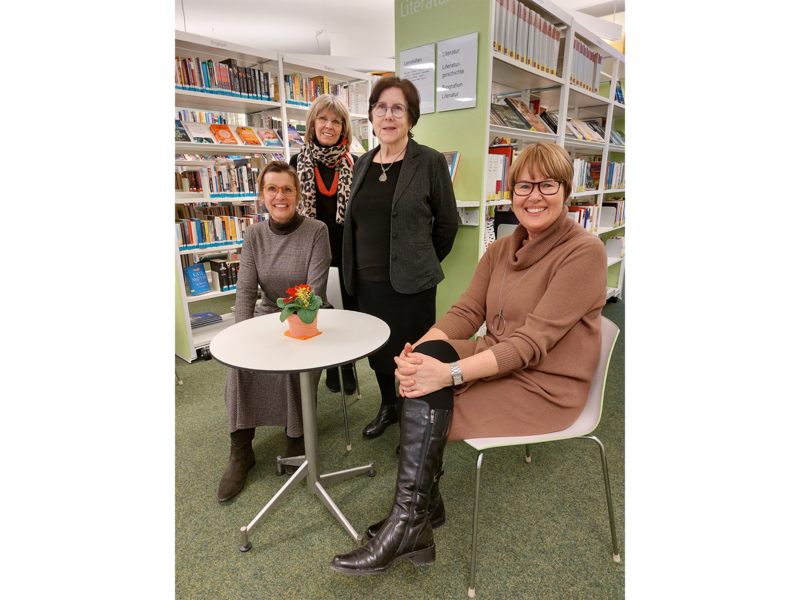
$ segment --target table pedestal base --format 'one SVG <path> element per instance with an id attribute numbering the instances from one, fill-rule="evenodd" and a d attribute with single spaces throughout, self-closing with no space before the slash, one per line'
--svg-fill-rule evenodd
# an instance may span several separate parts
<path id="1" fill-rule="evenodd" d="M 364 537 L 355 530 L 330 497 L 323 486 L 333 484 L 361 474 L 375 476 L 374 463 L 327 474 L 320 475 L 318 471 L 318 447 L 315 399 L 316 391 L 313 386 L 312 372 L 302 372 L 300 377 L 305 446 L 307 455 L 304 457 L 278 458 L 278 470 L 282 471 L 282 465 L 289 464 L 300 465 L 297 470 L 250 523 L 246 526 L 240 528 L 241 542 L 239 550 L 246 553 L 252 546 L 248 539 L 248 534 L 252 531 L 262 518 L 274 509 L 277 503 L 297 487 L 303 479 L 306 479 L 309 493 L 318 497 L 321 501 L 357 543 L 360 543 Z"/>

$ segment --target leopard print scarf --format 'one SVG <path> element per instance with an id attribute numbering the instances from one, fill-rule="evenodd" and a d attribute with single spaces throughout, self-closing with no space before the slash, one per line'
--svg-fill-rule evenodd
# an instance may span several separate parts
<path id="1" fill-rule="evenodd" d="M 343 226 L 347 201 L 349 200 L 350 192 L 353 179 L 353 160 L 350 154 L 348 140 L 342 140 L 338 145 L 329 147 L 321 146 L 312 140 L 301 151 L 298 156 L 297 169 L 301 184 L 302 198 L 298 209 L 305 217 L 316 218 L 316 201 L 315 166 L 320 163 L 330 167 L 335 167 L 338 177 L 336 219 L 336 223 Z"/>

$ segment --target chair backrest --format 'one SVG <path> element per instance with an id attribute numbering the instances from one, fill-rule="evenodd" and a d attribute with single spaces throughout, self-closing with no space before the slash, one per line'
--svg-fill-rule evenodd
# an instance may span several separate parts
<path id="1" fill-rule="evenodd" d="M 513 224 L 500 224 L 497 228 L 497 239 L 509 235 L 513 234 L 517 227 L 517 225 Z"/>
<path id="2" fill-rule="evenodd" d="M 338 267 L 330 267 L 329 270 L 326 294 L 328 302 L 336 309 L 343 309 L 343 303 L 339 280 Z"/>
<path id="3" fill-rule="evenodd" d="M 607 318 L 601 316 L 601 349 L 600 358 L 593 377 L 586 406 L 573 427 L 581 429 L 588 429 L 587 434 L 596 428 L 601 418 L 605 387 L 611 356 L 619 334 L 619 328 Z"/>

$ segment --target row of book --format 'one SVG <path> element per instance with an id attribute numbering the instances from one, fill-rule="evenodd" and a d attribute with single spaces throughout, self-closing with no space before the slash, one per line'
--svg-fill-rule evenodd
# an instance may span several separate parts
<path id="1" fill-rule="evenodd" d="M 532 108 L 519 99 L 507 97 L 503 99 L 504 104 L 494 103 L 490 104 L 490 122 L 496 125 L 528 131 L 550 134 L 557 134 L 558 128 L 558 118 L 556 114 L 545 111 L 536 114 Z M 599 142 L 603 142 L 605 138 L 605 130 L 600 120 L 590 120 L 584 121 L 570 117 L 566 122 L 566 128 L 565 137 L 580 140 Z M 610 143 L 616 145 L 625 145 L 624 134 L 614 129 L 610 133 Z"/>
<path id="2" fill-rule="evenodd" d="M 261 170 L 255 167 L 251 167 L 248 161 L 245 159 L 225 162 L 199 170 L 189 170 L 184 166 L 176 166 L 176 191 L 201 193 L 207 191 L 210 198 L 256 198 L 258 176 Z M 202 174 L 206 176 L 208 183 L 208 190 L 204 190 Z"/>
<path id="3" fill-rule="evenodd" d="M 240 263 L 239 260 L 219 259 L 213 259 L 209 261 L 210 269 L 207 271 L 202 263 L 188 265 L 183 267 L 185 281 L 189 292 L 193 296 L 211 292 L 227 292 L 236 290 Z M 191 316 L 191 326 L 194 328 L 218 322 L 222 319 L 210 312 Z"/>
<path id="4" fill-rule="evenodd" d="M 605 189 L 625 189 L 625 162 L 609 162 L 607 166 L 607 170 L 605 184 Z"/>
<path id="5" fill-rule="evenodd" d="M 269 71 L 265 72 L 258 68 L 239 65 L 235 59 L 229 58 L 216 63 L 211 60 L 202 61 L 198 58 L 187 58 L 175 57 L 175 83 L 176 89 L 250 99 L 271 101 L 273 97 L 272 89 L 273 85 L 273 77 Z"/>
<path id="6" fill-rule="evenodd" d="M 570 83 L 576 86 L 597 94 L 599 90 L 601 72 L 602 58 L 601 54 L 593 52 L 588 46 L 576 37 L 573 42 L 573 59 L 570 79 Z"/>
<path id="7" fill-rule="evenodd" d="M 284 75 L 285 98 L 287 104 L 307 107 L 322 94 L 331 94 L 343 101 L 350 111 L 366 114 L 368 110 L 366 104 L 367 100 L 358 93 L 357 86 L 348 84 L 332 84 L 326 76 L 307 77 L 300 73 Z"/>
<path id="8" fill-rule="evenodd" d="M 182 219 L 175 222 L 176 236 L 180 251 L 200 249 L 241 244 L 243 240 L 243 234 L 250 225 L 263 221 L 267 217 L 259 214 L 255 214 L 242 217 L 219 216 L 208 219 Z"/>
<path id="9" fill-rule="evenodd" d="M 517 0 L 495 0 L 494 11 L 493 49 L 502 55 L 507 56 L 524 64 L 554 75 L 557 73 L 561 33 L 560 29 L 540 15 Z"/>
<path id="10" fill-rule="evenodd" d="M 192 109 L 179 108 L 175 112 L 175 119 L 186 122 L 205 123 L 215 123 L 231 125 L 248 125 L 246 115 L 238 113 L 224 112 L 215 112 Z"/>
<path id="11" fill-rule="evenodd" d="M 182 142 L 260 146 L 275 148 L 283 148 L 282 133 L 280 129 L 255 128 L 240 126 L 233 129 L 226 124 L 183 121 L 175 119 L 175 142 Z M 290 147 L 300 148 L 304 147 L 304 140 L 295 127 L 289 125 L 287 128 Z"/>
<path id="12" fill-rule="evenodd" d="M 490 104 L 490 122 L 493 124 L 528 131 L 551 134 L 555 133 L 555 129 L 546 121 L 544 115 L 547 113 L 535 114 L 524 102 L 519 99 L 507 97 L 503 99 L 504 104 L 496 103 Z"/>
<path id="13" fill-rule="evenodd" d="M 587 229 L 592 232 L 598 232 L 600 227 L 604 228 L 619 227 L 625 225 L 624 199 L 618 198 L 614 199 L 604 200 L 601 205 L 591 203 L 587 200 L 575 201 L 568 208 L 570 212 L 569 216 Z"/>
<path id="14" fill-rule="evenodd" d="M 175 153 L 175 161 L 198 162 L 212 162 L 229 158 L 230 154 L 221 155 L 217 153 L 212 155 L 206 154 Z M 265 153 L 261 154 L 257 153 L 248 154 L 248 157 L 262 158 L 267 161 L 275 160 L 284 161 L 285 159 L 283 154 L 275 153 Z"/>
<path id="15" fill-rule="evenodd" d="M 625 200 L 621 197 L 612 197 L 614 198 L 604 199 L 602 204 L 603 209 L 600 226 L 604 227 L 618 227 L 625 224 Z"/>
<path id="16" fill-rule="evenodd" d="M 574 170 L 573 187 L 573 192 L 579 192 L 600 190 L 623 189 L 625 185 L 624 167 L 625 163 L 619 162 L 608 162 L 607 167 L 606 176 L 602 186 L 600 181 L 602 164 L 600 158 L 593 160 L 585 160 L 581 158 L 575 158 L 573 165 Z"/>
<path id="17" fill-rule="evenodd" d="M 194 219 L 205 220 L 223 216 L 243 218 L 245 217 L 256 216 L 256 207 L 251 203 L 241 203 L 234 201 L 182 203 L 175 203 L 175 221 Z"/>

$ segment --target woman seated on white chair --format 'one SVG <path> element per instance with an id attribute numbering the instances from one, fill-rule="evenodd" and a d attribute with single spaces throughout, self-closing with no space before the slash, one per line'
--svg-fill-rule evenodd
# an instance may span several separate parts
<path id="1" fill-rule="evenodd" d="M 357 575 L 382 572 L 404 557 L 418 566 L 435 562 L 435 549 L 432 530 L 444 524 L 445 512 L 439 489 L 443 453 L 446 441 L 485 437 L 526 436 L 566 429 L 577 420 L 585 405 L 601 348 L 601 310 L 606 300 L 607 259 L 603 243 L 568 216 L 567 202 L 572 192 L 573 161 L 562 147 L 542 142 L 524 149 L 510 168 L 509 183 L 513 193 L 513 211 L 520 222 L 513 234 L 495 241 L 481 259 L 468 289 L 446 314 L 415 344 L 407 344 L 396 362 L 402 400 L 400 456 L 394 502 L 388 518 L 368 528 L 366 544 L 331 561 L 332 570 Z M 470 340 L 485 321 L 487 328 L 485 336 Z"/>

